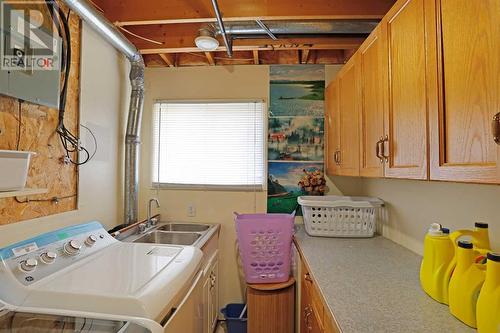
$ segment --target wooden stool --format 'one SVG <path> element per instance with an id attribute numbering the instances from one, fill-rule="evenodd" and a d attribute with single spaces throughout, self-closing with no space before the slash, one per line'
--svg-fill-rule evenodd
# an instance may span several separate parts
<path id="1" fill-rule="evenodd" d="M 295 310 L 295 279 L 292 277 L 287 281 L 282 283 L 270 284 L 248 284 L 247 288 L 248 322 L 247 320 L 248 329 L 248 333 L 293 333 L 295 324 L 294 314 Z"/>

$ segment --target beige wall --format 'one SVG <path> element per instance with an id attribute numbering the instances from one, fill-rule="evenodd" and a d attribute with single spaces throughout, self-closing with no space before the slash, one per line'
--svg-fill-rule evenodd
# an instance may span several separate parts
<path id="1" fill-rule="evenodd" d="M 500 185 L 485 185 L 450 183 L 446 182 L 402 180 L 396 179 L 365 179 L 349 177 L 333 177 L 333 181 L 345 195 L 364 195 L 380 197 L 387 203 L 387 211 L 388 217 L 383 231 L 385 236 L 421 255 L 423 248 L 423 239 L 430 223 L 437 222 L 452 229 L 472 229 L 475 221 L 483 221 L 490 224 L 490 238 L 494 249 L 500 252 L 500 219 L 498 211 L 500 200 Z"/>
<path id="2" fill-rule="evenodd" d="M 108 227 L 114 226 L 121 217 L 121 183 L 119 171 L 121 167 L 121 149 L 119 144 L 122 140 L 121 119 L 125 96 L 124 90 L 120 82 L 126 76 L 123 59 L 110 45 L 105 42 L 84 24 L 82 36 L 81 102 L 81 123 L 92 128 L 97 136 L 99 148 L 98 152 L 93 160 L 80 168 L 79 179 L 79 185 L 78 210 L 42 218 L 30 220 L 0 227 L 0 247 L 60 227 L 98 219 Z M 82 130 L 82 138 L 83 144 L 92 139 Z"/>
<path id="3" fill-rule="evenodd" d="M 423 251 L 423 240 L 429 224 L 436 221 L 452 229 L 473 228 L 474 221 L 483 221 L 490 224 L 490 236 L 493 248 L 500 252 L 500 216 L 498 209 L 500 202 L 500 185 L 490 185 L 464 184 L 445 182 L 404 180 L 392 179 L 367 179 L 351 177 L 331 177 L 331 179 L 341 192 L 347 195 L 363 195 L 379 197 L 387 202 L 387 219 L 384 226 L 383 232 L 385 236 L 421 255 Z M 335 73 L 331 72 L 327 76 L 327 82 L 335 77 Z"/>
<path id="4" fill-rule="evenodd" d="M 142 135 L 143 133 L 140 197 L 140 216 L 145 218 L 147 199 L 153 196 L 158 196 L 161 202 L 160 212 L 165 220 L 180 221 L 222 223 L 220 246 L 220 268 L 221 280 L 220 305 L 240 301 L 242 297 L 239 275 L 237 264 L 235 242 L 236 238 L 233 219 L 234 210 L 241 213 L 266 212 L 266 193 L 214 191 L 172 190 L 151 190 L 151 112 L 155 99 L 186 100 L 231 99 L 260 99 L 268 101 L 269 91 L 269 66 L 241 66 L 174 68 L 147 68 L 146 73 L 146 95 Z M 187 217 L 187 205 L 194 205 L 196 209 L 196 217 Z M 334 75 L 337 70 L 336 66 L 327 66 L 326 75 Z M 338 193 L 333 184 L 329 184 L 331 192 Z"/>
<path id="5" fill-rule="evenodd" d="M 172 190 L 151 190 L 151 117 L 154 100 L 159 99 L 182 100 L 235 99 L 257 99 L 268 100 L 269 81 L 268 66 L 220 66 L 215 67 L 146 69 L 146 91 L 144 115 L 142 129 L 143 138 L 141 163 L 140 216 L 144 217 L 146 213 L 146 206 L 148 198 L 158 195 L 161 205 L 160 212 L 164 220 L 198 222 L 218 223 L 222 224 L 220 243 L 220 305 L 241 300 L 241 289 L 237 266 L 235 246 L 235 234 L 233 220 L 233 211 L 244 213 L 263 212 L 266 208 L 266 199 L 265 192 L 238 192 L 216 191 Z M 187 217 L 187 205 L 194 205 L 196 209 L 196 217 Z"/>

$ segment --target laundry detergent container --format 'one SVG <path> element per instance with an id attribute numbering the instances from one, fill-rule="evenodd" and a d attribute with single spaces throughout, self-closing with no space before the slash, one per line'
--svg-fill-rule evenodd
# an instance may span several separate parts
<path id="1" fill-rule="evenodd" d="M 30 157 L 36 153 L 22 151 L 0 150 L 0 191 L 10 191 L 23 190 L 26 184 L 29 167 Z"/>
<path id="2" fill-rule="evenodd" d="M 236 214 L 235 221 L 240 256 L 242 260 L 245 277 L 247 283 L 278 283 L 287 281 L 290 275 L 291 253 L 291 249 L 294 221 L 294 214 Z"/>

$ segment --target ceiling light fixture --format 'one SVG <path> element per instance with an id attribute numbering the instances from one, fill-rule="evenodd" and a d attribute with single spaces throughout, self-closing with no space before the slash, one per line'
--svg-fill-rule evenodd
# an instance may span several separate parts
<path id="1" fill-rule="evenodd" d="M 216 50 L 219 46 L 219 42 L 215 37 L 215 32 L 211 29 L 207 27 L 204 27 L 200 29 L 199 28 L 198 35 L 195 39 L 195 43 L 197 47 L 203 51 L 212 51 Z"/>

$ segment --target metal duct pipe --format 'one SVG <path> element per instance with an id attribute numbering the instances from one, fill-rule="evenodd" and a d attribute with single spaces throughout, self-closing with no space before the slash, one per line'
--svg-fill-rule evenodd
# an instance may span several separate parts
<path id="1" fill-rule="evenodd" d="M 271 20 L 269 21 L 264 21 L 266 28 L 274 35 L 311 35 L 334 34 L 369 34 L 378 24 L 380 20 L 307 20 L 275 21 Z M 225 33 L 233 35 L 269 35 L 268 31 L 254 21 L 247 21 L 243 22 L 225 22 Z M 216 34 L 222 34 L 220 28 L 216 27 Z"/>
<path id="2" fill-rule="evenodd" d="M 142 56 L 135 46 L 110 22 L 91 4 L 85 0 L 63 0 L 72 11 L 78 14 L 80 18 L 88 24 L 101 35 L 118 50 L 126 56 L 131 64 L 131 68 L 129 76 L 132 90 L 131 93 L 125 142 L 126 146 L 125 151 L 124 212 L 124 224 L 130 224 L 138 221 L 138 195 L 140 130 L 144 99 L 144 73 L 145 65 Z"/>
<path id="3" fill-rule="evenodd" d="M 232 42 L 227 35 L 225 30 L 225 26 L 220 11 L 217 0 L 212 0 L 212 3 L 216 17 L 218 24 L 218 30 L 222 36 L 225 44 L 227 53 L 230 58 L 233 54 L 232 49 Z"/>

